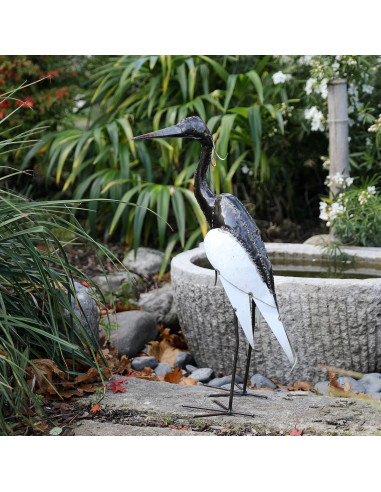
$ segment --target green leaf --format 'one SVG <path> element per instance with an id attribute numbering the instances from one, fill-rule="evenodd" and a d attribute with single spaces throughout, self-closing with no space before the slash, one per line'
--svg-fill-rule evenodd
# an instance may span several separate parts
<path id="1" fill-rule="evenodd" d="M 237 78 L 237 74 L 230 74 L 227 81 L 227 86 L 225 96 L 224 108 L 226 112 L 229 105 L 235 86 Z"/>
<path id="2" fill-rule="evenodd" d="M 263 91 L 263 87 L 262 82 L 258 74 L 253 70 L 247 72 L 247 76 L 251 81 L 255 87 L 258 95 L 260 105 L 261 104 L 262 105 L 264 101 Z"/>
<path id="3" fill-rule="evenodd" d="M 261 142 L 262 130 L 261 121 L 260 106 L 249 107 L 248 113 L 248 117 L 252 138 L 254 145 L 255 154 L 254 165 L 254 170 L 256 174 L 257 172 L 260 162 L 261 152 Z"/>
<path id="4" fill-rule="evenodd" d="M 159 239 L 159 245 L 160 249 L 163 247 L 167 225 L 166 223 L 168 219 L 169 206 L 170 200 L 170 192 L 168 186 L 162 186 L 158 194 L 157 201 L 157 212 L 158 216 L 157 219 Z"/>
<path id="5" fill-rule="evenodd" d="M 228 114 L 223 116 L 221 120 L 221 130 L 218 141 L 218 153 L 223 159 L 227 153 L 228 149 L 230 135 L 234 122 L 236 115 L 232 115 Z"/>
<path id="6" fill-rule="evenodd" d="M 212 59 L 207 56 L 201 55 L 198 57 L 204 60 L 211 65 L 218 75 L 219 75 L 226 83 L 229 76 L 229 74 L 219 63 Z"/>
<path id="7" fill-rule="evenodd" d="M 182 247 L 184 247 L 185 237 L 185 210 L 184 199 L 179 189 L 175 189 L 175 191 L 171 198 L 171 200 L 178 229 L 179 233 L 180 240 Z"/>
<path id="8" fill-rule="evenodd" d="M 107 130 L 113 147 L 113 156 L 114 164 L 116 163 L 118 158 L 119 144 L 119 140 L 118 129 L 117 125 L 115 121 L 112 122 L 106 125 Z"/>

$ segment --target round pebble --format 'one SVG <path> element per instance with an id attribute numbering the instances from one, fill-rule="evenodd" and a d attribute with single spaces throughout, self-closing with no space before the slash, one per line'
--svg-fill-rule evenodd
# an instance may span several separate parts
<path id="1" fill-rule="evenodd" d="M 228 375 L 220 378 L 215 378 L 211 380 L 210 380 L 208 384 L 220 387 L 226 384 L 230 384 L 232 379 L 232 375 Z M 238 375 L 236 375 L 235 378 L 235 382 L 238 383 L 243 383 L 243 379 Z"/>
<path id="2" fill-rule="evenodd" d="M 145 367 L 150 367 L 154 369 L 158 366 L 159 362 L 158 361 L 155 357 L 148 357 L 142 356 L 140 357 L 135 357 L 132 362 L 131 365 L 132 369 L 139 371 L 141 370 Z"/>
<path id="3" fill-rule="evenodd" d="M 271 380 L 260 374 L 256 374 L 254 375 L 253 375 L 250 381 L 251 381 L 251 387 L 254 387 L 254 384 L 257 388 L 261 388 L 268 387 L 272 389 L 276 389 L 276 386 Z"/>
<path id="4" fill-rule="evenodd" d="M 168 373 L 174 372 L 173 371 L 173 370 L 169 364 L 165 363 L 159 363 L 154 369 L 157 376 L 164 376 Z"/>
<path id="5" fill-rule="evenodd" d="M 199 381 L 203 383 L 209 382 L 212 378 L 214 373 L 212 369 L 210 368 L 199 368 L 201 369 L 197 369 L 191 373 L 190 377 Z"/>

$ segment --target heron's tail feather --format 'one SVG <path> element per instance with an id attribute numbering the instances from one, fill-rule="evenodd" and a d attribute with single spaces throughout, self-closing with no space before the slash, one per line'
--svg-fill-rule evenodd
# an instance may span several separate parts
<path id="1" fill-rule="evenodd" d="M 252 322 L 251 307 L 251 300 L 249 296 L 244 292 L 233 285 L 221 276 L 220 275 L 220 279 L 222 283 L 226 293 L 232 305 L 236 312 L 237 317 L 244 332 L 247 339 L 252 347 L 254 348 L 254 343 Z"/>
<path id="2" fill-rule="evenodd" d="M 255 298 L 255 302 L 259 310 L 264 318 L 277 339 L 287 356 L 293 369 L 296 363 L 297 358 L 294 350 L 289 340 L 286 332 L 282 322 L 279 317 L 279 313 L 277 307 L 267 304 Z"/>

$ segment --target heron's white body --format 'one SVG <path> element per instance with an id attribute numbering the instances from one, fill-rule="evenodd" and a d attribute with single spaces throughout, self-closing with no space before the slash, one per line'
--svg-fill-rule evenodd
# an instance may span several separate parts
<path id="1" fill-rule="evenodd" d="M 291 364 L 295 366 L 296 358 L 283 325 L 279 317 L 279 313 L 273 295 L 262 278 L 253 262 L 245 249 L 235 237 L 227 231 L 216 228 L 210 230 L 205 237 L 204 242 L 205 249 L 208 260 L 219 273 L 221 282 L 232 305 L 243 330 L 250 344 L 254 348 L 253 330 L 252 323 L 250 293 L 259 310 L 276 337 L 286 354 Z"/>

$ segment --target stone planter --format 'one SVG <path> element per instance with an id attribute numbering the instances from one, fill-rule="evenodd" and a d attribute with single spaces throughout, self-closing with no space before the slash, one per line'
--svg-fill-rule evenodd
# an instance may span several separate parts
<path id="1" fill-rule="evenodd" d="M 260 327 L 255 333 L 255 350 L 250 373 L 258 372 L 286 384 L 299 380 L 314 382 L 326 378 L 327 374 L 317 367 L 321 364 L 364 373 L 381 372 L 381 278 L 357 279 L 345 279 L 275 276 L 275 284 L 281 316 L 299 359 L 292 374 L 286 357 L 265 321 L 261 318 Z M 201 266 L 207 262 L 203 246 L 177 255 L 171 262 L 171 276 L 175 302 L 181 326 L 189 347 L 199 367 L 211 367 L 217 372 L 231 373 L 234 348 L 233 311 L 219 280 L 214 287 L 215 271 Z M 321 248 L 317 246 L 293 244 L 270 243 L 265 245 L 272 261 L 287 260 L 302 268 L 318 262 L 321 258 Z M 357 248 L 351 247 L 343 250 L 355 258 L 356 267 L 364 273 L 373 268 L 375 274 L 381 274 L 381 248 Z M 240 331 L 240 349 L 238 365 L 238 373 L 243 377 L 247 344 L 242 331 Z"/>

